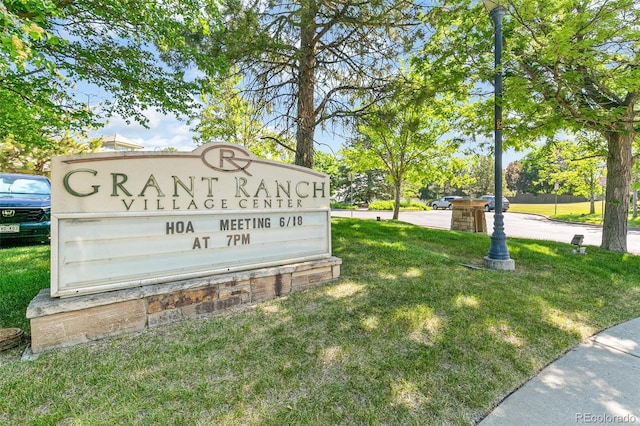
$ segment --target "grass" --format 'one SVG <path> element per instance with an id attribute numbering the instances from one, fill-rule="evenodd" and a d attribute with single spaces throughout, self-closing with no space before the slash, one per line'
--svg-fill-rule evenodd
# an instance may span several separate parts
<path id="1" fill-rule="evenodd" d="M 509 211 L 524 213 L 540 214 L 555 219 L 572 222 L 602 225 L 602 203 L 599 201 L 594 204 L 595 210 L 595 214 L 590 214 L 590 202 L 551 204 L 511 204 Z M 628 227 L 640 227 L 640 218 L 633 218 L 630 211 L 628 222 Z"/>
<path id="2" fill-rule="evenodd" d="M 0 366 L 0 424 L 171 424 L 236 425 L 327 424 L 366 425 L 474 424 L 505 396 L 559 356 L 595 332 L 640 315 L 640 257 L 590 248 L 587 256 L 571 255 L 568 244 L 509 238 L 510 253 L 517 266 L 512 273 L 469 269 L 461 264 L 481 265 L 490 241 L 486 235 L 427 229 L 399 222 L 336 218 L 332 220 L 333 253 L 344 260 L 340 281 L 258 305 L 250 311 L 176 324 L 165 328 L 40 355 L 34 362 L 15 362 L 16 353 L 4 354 Z M 47 285 L 46 249 L 37 246 L 29 256 L 22 248 L 0 250 L 3 272 L 0 284 L 1 322 L 6 326 L 22 324 L 26 301 Z M 15 256 L 24 256 L 33 272 L 15 273 L 16 279 L 38 280 L 37 285 L 24 282 L 24 297 L 7 299 L 4 274 L 23 269 L 23 262 L 4 263 Z"/>
<path id="3" fill-rule="evenodd" d="M 0 328 L 17 327 L 28 331 L 28 321 L 25 316 L 27 306 L 33 297 L 43 288 L 49 287 L 50 257 L 50 249 L 48 245 L 34 245 L 0 249 Z"/>

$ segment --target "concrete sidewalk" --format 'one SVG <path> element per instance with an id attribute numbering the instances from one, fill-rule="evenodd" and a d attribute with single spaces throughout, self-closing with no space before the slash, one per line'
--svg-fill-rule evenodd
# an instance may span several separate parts
<path id="1" fill-rule="evenodd" d="M 615 425 L 640 425 L 640 317 L 605 330 L 569 352 L 542 370 L 539 374 L 509 396 L 479 424 L 483 426 L 506 425 L 516 425 L 520 426 L 600 424 Z"/>

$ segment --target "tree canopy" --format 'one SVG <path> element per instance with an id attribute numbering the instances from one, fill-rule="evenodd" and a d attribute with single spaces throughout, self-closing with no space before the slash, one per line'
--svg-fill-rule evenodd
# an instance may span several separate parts
<path id="1" fill-rule="evenodd" d="M 224 18 L 226 30 L 212 34 L 208 37 L 193 37 L 194 44 L 215 57 L 221 54 L 236 65 L 244 80 L 244 95 L 269 108 L 271 119 L 265 123 L 277 129 L 283 135 L 295 135 L 295 147 L 290 147 L 296 154 L 296 164 L 312 168 L 316 126 L 341 126 L 340 120 L 349 118 L 368 105 L 361 103 L 363 96 L 379 97 L 384 95 L 402 56 L 412 49 L 414 43 L 420 39 L 422 30 L 418 17 L 421 10 L 413 1 L 399 0 L 326 2 L 315 0 L 292 2 L 274 0 L 266 3 L 259 1 L 243 2 L 236 0 L 225 3 Z"/>
<path id="2" fill-rule="evenodd" d="M 53 2 L 46 0 L 8 0 L 0 4 L 0 26 L 4 29 L 0 36 L 0 138 L 13 137 L 27 144 L 44 145 L 51 143 L 52 138 L 69 130 L 82 130 L 89 126 L 95 126 L 113 113 L 145 124 L 144 110 L 149 108 L 189 115 L 194 105 L 194 94 L 202 90 L 207 81 L 203 76 L 223 70 L 226 63 L 218 57 L 203 57 L 185 42 L 185 37 L 192 32 L 205 33 L 219 29 L 219 13 L 214 2 L 194 0 L 147 1 L 135 0 L 124 2 L 112 0 L 103 1 L 87 0 Z M 78 96 L 79 84 L 102 90 L 109 95 L 100 109 L 91 108 L 85 95 Z M 180 68 L 173 68 L 160 61 L 161 56 L 167 59 L 183 58 Z M 193 64 L 197 72 L 185 72 L 184 63 Z"/>
<path id="3" fill-rule="evenodd" d="M 266 126 L 263 121 L 265 114 L 263 105 L 257 105 L 250 99 L 244 99 L 239 92 L 240 79 L 238 75 L 230 78 L 220 78 L 211 84 L 213 93 L 203 94 L 204 104 L 201 116 L 194 129 L 197 133 L 196 142 L 200 144 L 212 142 L 225 142 L 239 144 L 244 146 L 260 157 L 289 163 L 293 161 L 293 152 L 287 148 L 292 142 L 287 139 L 283 144 L 281 135 Z"/>
<path id="4" fill-rule="evenodd" d="M 575 135 L 568 135 L 567 139 L 553 141 L 535 148 L 516 164 L 510 164 L 506 172 L 512 172 L 510 178 L 512 185 L 512 189 L 535 194 L 569 194 L 589 199 L 591 203 L 590 214 L 594 214 L 595 210 L 594 204 L 596 195 L 601 195 L 600 177 L 604 176 L 605 170 L 606 151 L 602 137 L 593 132 L 581 132 Z"/>
<path id="5" fill-rule="evenodd" d="M 457 147 L 457 142 L 446 136 L 455 121 L 455 117 L 448 97 L 438 98 L 424 93 L 420 90 L 422 86 L 420 79 L 408 75 L 397 87 L 397 91 L 387 101 L 376 105 L 358 119 L 357 134 L 347 147 L 342 151 L 346 161 L 354 171 L 384 170 L 394 187 L 395 200 L 393 218 L 398 219 L 402 186 L 408 184 L 425 184 L 424 180 L 440 173 Z M 414 81 L 414 89 L 410 94 L 405 90 L 408 81 Z"/>
<path id="6" fill-rule="evenodd" d="M 607 141 L 607 188 L 602 247 L 617 251 L 626 251 L 627 216 L 631 167 L 633 163 L 632 144 L 639 125 L 638 95 L 640 90 L 640 60 L 638 38 L 640 31 L 640 10 L 634 0 L 582 1 L 569 0 L 547 1 L 511 0 L 507 2 L 508 13 L 504 26 L 503 73 L 505 77 L 503 107 L 507 115 L 504 120 L 505 147 L 530 144 L 541 137 L 551 137 L 561 130 L 577 130 L 587 128 L 600 133 Z M 485 92 L 493 71 L 492 58 L 492 25 L 480 1 L 439 1 L 426 18 L 435 33 L 414 63 L 425 75 L 433 76 L 434 84 L 458 93 L 470 93 L 480 96 Z M 469 109 L 468 132 L 477 132 L 474 128 L 480 127 L 487 133 L 491 130 L 490 96 L 479 97 L 475 107 Z"/>

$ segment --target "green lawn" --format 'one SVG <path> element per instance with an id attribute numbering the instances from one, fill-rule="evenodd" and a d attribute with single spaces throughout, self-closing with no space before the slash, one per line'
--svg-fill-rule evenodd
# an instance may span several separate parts
<path id="1" fill-rule="evenodd" d="M 249 311 L 181 323 L 160 329 L 45 354 L 30 362 L 14 361 L 21 352 L 13 349 L 0 355 L 0 424 L 47 424 L 328 425 L 373 425 L 474 424 L 504 397 L 553 360 L 594 333 L 615 324 L 640 316 L 640 257 L 590 247 L 587 256 L 572 255 L 570 244 L 509 238 L 509 251 L 517 266 L 514 272 L 487 271 L 462 265 L 481 266 L 490 242 L 487 235 L 428 229 L 397 222 L 338 218 L 332 220 L 333 253 L 344 260 L 340 281 L 258 305 Z M 22 326 L 27 302 L 47 283 L 47 247 L 0 249 L 0 322 L 3 327 Z"/>
<path id="2" fill-rule="evenodd" d="M 28 330 L 28 321 L 26 317 L 26 307 L 36 294 L 43 288 L 49 288 L 50 247 L 46 245 L 26 246 L 0 249 L 0 328 L 18 327 L 24 330 Z"/>
<path id="3" fill-rule="evenodd" d="M 590 202 L 555 204 L 511 204 L 509 211 L 525 213 L 529 213 L 540 214 L 551 218 L 573 222 L 602 225 L 602 203 L 598 201 L 594 204 L 595 210 L 595 214 L 589 214 L 590 210 Z M 630 211 L 628 227 L 640 227 L 640 218 L 633 218 Z"/>

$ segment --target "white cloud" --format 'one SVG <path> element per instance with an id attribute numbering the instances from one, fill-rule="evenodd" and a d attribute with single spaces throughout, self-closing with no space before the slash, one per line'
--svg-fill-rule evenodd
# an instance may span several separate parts
<path id="1" fill-rule="evenodd" d="M 151 151 L 172 147 L 180 151 L 192 151 L 197 147 L 193 139 L 194 133 L 190 130 L 189 125 L 172 115 L 165 115 L 156 111 L 146 111 L 145 115 L 149 121 L 148 124 L 149 128 L 146 128 L 135 122 L 128 124 L 120 117 L 116 116 L 112 117 L 106 125 L 97 131 L 90 134 L 91 137 L 109 136 L 114 134 L 118 134 L 140 145 L 144 146 L 144 150 Z"/>

